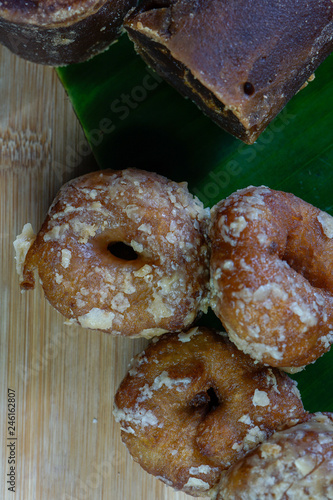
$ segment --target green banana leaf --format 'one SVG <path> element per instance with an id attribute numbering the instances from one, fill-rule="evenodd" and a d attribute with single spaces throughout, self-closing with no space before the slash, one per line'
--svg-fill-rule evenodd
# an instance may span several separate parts
<path id="1" fill-rule="evenodd" d="M 149 69 L 135 53 L 132 43 L 125 34 L 109 50 L 87 62 L 58 69 L 58 74 L 70 98 L 100 167 L 118 169 L 128 167 L 135 167 L 155 171 L 177 181 L 188 181 L 190 190 L 200 198 L 207 206 L 211 206 L 234 191 L 249 185 L 266 185 L 274 189 L 291 192 L 333 215 L 333 80 L 333 54 L 318 68 L 315 80 L 297 94 L 252 146 L 246 145 L 220 129 L 201 113 L 192 102 L 183 98 Z M 305 408 L 310 411 L 333 411 L 333 350 L 293 377 L 298 381 Z M 219 321 L 211 313 L 201 319 L 201 323 L 221 328 Z M 88 153 L 82 144 L 81 153 L 82 159 Z"/>

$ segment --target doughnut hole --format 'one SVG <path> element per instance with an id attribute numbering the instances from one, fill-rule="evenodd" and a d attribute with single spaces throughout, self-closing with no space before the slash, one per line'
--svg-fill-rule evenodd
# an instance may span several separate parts
<path id="1" fill-rule="evenodd" d="M 129 261 L 136 260 L 138 257 L 138 255 L 132 247 L 132 246 L 126 244 L 126 243 L 120 241 L 118 242 L 113 242 L 108 244 L 107 248 L 111 255 L 118 258 L 122 260 Z"/>
<path id="2" fill-rule="evenodd" d="M 115 398 L 115 418 L 121 424 L 123 440 L 133 457 L 144 469 L 175 488 L 195 496 L 206 495 L 209 488 L 214 487 L 225 469 L 277 429 L 304 419 L 306 415 L 294 382 L 278 370 L 274 370 L 255 363 L 247 356 L 236 349 L 223 334 L 201 327 L 177 334 L 167 334 L 149 345 L 133 362 L 130 371 L 120 385 Z"/>
<path id="3" fill-rule="evenodd" d="M 216 390 L 214 387 L 209 387 L 207 390 L 198 392 L 191 400 L 188 405 L 190 413 L 192 412 L 201 414 L 203 418 L 211 412 L 215 411 L 220 404 L 220 400 Z"/>
<path id="4" fill-rule="evenodd" d="M 198 316 L 208 308 L 209 253 L 207 233 L 209 211 L 204 208 L 202 203 L 191 195 L 184 183 L 177 183 L 155 173 L 132 169 L 118 171 L 106 170 L 91 173 L 71 181 L 62 187 L 53 203 L 41 228 L 27 253 L 22 272 L 23 278 L 21 285 L 24 289 L 33 288 L 34 281 L 33 270 L 37 270 L 46 297 L 53 306 L 67 318 L 85 328 L 132 337 L 142 336 L 149 338 L 171 331 L 178 331 L 191 326 Z"/>

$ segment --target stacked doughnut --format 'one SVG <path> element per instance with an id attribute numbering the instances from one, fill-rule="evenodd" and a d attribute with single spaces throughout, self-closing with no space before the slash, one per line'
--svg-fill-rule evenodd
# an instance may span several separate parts
<path id="1" fill-rule="evenodd" d="M 147 471 L 168 485 L 194 496 L 207 496 L 220 500 L 276 500 L 302 498 L 321 500 L 332 498 L 333 488 L 333 414 L 309 414 L 305 412 L 295 383 L 282 371 L 256 363 L 234 346 L 222 332 L 196 327 L 186 332 L 164 335 L 134 358 L 130 370 L 120 385 L 115 397 L 114 416 L 121 425 L 121 435 L 133 458 Z"/>
<path id="2" fill-rule="evenodd" d="M 287 500 L 300 499 L 307 499 L 325 500 L 333 498 L 333 414 L 324 414 L 318 413 L 310 416 L 309 420 L 284 431 L 276 432 L 270 439 L 230 468 L 222 478 L 218 490 L 217 500 L 256 500 L 283 499 Z"/>
<path id="3" fill-rule="evenodd" d="M 231 339 L 238 347 L 256 360 L 272 366 L 284 368 L 298 368 L 313 362 L 331 347 L 333 336 L 333 217 L 291 194 L 272 190 L 266 187 L 249 187 L 233 194 L 213 207 L 210 236 L 211 242 L 211 306 L 224 325 Z"/>
<path id="4" fill-rule="evenodd" d="M 307 415 L 295 384 L 284 372 L 297 369 L 314 361 L 328 350 L 333 340 L 333 218 L 293 195 L 261 187 L 250 187 L 237 192 L 208 210 L 190 194 L 185 183 L 179 184 L 154 173 L 133 169 L 120 171 L 106 170 L 85 175 L 66 184 L 57 195 L 37 236 L 28 223 L 14 243 L 17 253 L 17 266 L 23 290 L 34 288 L 36 270 L 49 302 L 70 321 L 84 327 L 122 336 L 155 338 L 143 353 L 137 356 L 116 394 L 114 415 L 122 428 L 122 438 L 133 457 L 146 470 L 173 487 L 195 496 L 208 495 L 219 500 L 275 498 L 292 499 L 301 492 L 304 498 L 332 499 L 333 455 L 333 418 L 331 414 Z M 223 323 L 227 333 L 192 326 L 209 304 Z"/>
<path id="5" fill-rule="evenodd" d="M 293 195 L 261 187 L 250 187 L 237 192 L 217 204 L 210 212 L 190 194 L 185 184 L 179 184 L 154 173 L 131 169 L 120 171 L 109 170 L 88 174 L 70 182 L 60 190 L 37 237 L 33 233 L 31 226 L 27 224 L 15 243 L 22 289 L 34 288 L 34 270 L 37 269 L 46 296 L 50 303 L 68 319 L 85 327 L 120 335 L 150 337 L 189 328 L 202 312 L 206 312 L 209 303 L 237 347 L 258 361 L 268 365 L 294 371 L 314 361 L 328 350 L 333 341 L 333 217 Z"/>
<path id="6" fill-rule="evenodd" d="M 328 350 L 332 334 L 332 283 L 327 268 L 333 260 L 333 226 L 331 217 L 294 196 L 261 187 L 252 187 L 236 193 L 213 208 L 210 233 L 211 251 L 211 305 L 224 324 L 231 339 L 243 352 L 237 349 L 223 334 L 202 328 L 195 328 L 185 333 L 165 335 L 139 355 L 119 388 L 115 398 L 115 416 L 122 428 L 122 438 L 133 457 L 143 468 L 171 486 L 194 496 L 207 495 L 218 500 L 247 499 L 291 499 L 296 497 L 325 499 L 332 497 L 333 479 L 333 414 L 308 415 L 303 409 L 297 389 L 283 372 L 265 365 L 295 368 L 311 362 Z"/>
<path id="7" fill-rule="evenodd" d="M 131 368 L 116 393 L 114 414 L 121 427 L 122 438 L 132 456 L 143 468 L 169 485 L 194 496 L 214 495 L 222 474 L 275 431 L 284 429 L 307 419 L 296 384 L 283 372 L 254 362 L 231 343 L 225 334 L 208 329 L 195 327 L 186 332 L 169 334 L 162 336 L 134 359 Z"/>
<path id="8" fill-rule="evenodd" d="M 53 203 L 38 235 L 34 237 L 31 225 L 26 225 L 21 235 L 16 239 L 17 265 L 21 278 L 21 287 L 27 290 L 35 287 L 34 271 L 37 270 L 46 296 L 50 303 L 69 320 L 87 328 L 96 329 L 117 335 L 153 337 L 168 331 L 176 331 L 189 327 L 208 305 L 209 263 L 209 252 L 207 240 L 208 218 L 209 213 L 198 200 L 189 193 L 186 184 L 178 184 L 154 173 L 131 169 L 120 171 L 105 170 L 85 175 L 71 181 L 61 189 Z"/>

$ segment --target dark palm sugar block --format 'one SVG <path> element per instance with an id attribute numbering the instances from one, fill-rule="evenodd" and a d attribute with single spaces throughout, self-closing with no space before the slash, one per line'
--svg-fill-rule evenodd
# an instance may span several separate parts
<path id="1" fill-rule="evenodd" d="M 227 131 L 249 144 L 253 143 L 294 94 L 302 87 L 322 61 L 329 55 L 333 48 L 333 4 L 332 0 L 178 0 L 149 0 L 144 2 L 126 19 L 125 26 L 138 51 L 144 60 L 181 93 L 194 101 L 210 118 Z"/>
<path id="2" fill-rule="evenodd" d="M 104 50 L 121 35 L 124 18 L 129 11 L 137 5 L 137 0 L 46 0 L 42 1 L 30 0 L 7 0 L 0 2 L 0 42 L 17 55 L 34 62 L 49 65 L 60 66 L 84 61 Z"/>

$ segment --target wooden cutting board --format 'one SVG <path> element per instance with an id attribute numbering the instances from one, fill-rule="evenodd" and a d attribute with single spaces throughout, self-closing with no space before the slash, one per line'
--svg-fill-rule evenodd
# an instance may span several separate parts
<path id="1" fill-rule="evenodd" d="M 1 420 L 0 498 L 6 500 L 183 500 L 192 498 L 174 491 L 143 471 L 130 457 L 120 438 L 120 431 L 112 416 L 113 397 L 133 355 L 141 350 L 147 341 L 114 338 L 105 334 L 86 331 L 78 327 L 64 325 L 64 320 L 45 300 L 38 284 L 36 290 L 21 295 L 15 267 L 13 241 L 26 222 L 30 222 L 37 231 L 54 196 L 64 182 L 81 174 L 97 168 L 70 103 L 53 69 L 39 66 L 21 60 L 4 48 L 0 48 L 0 245 L 1 258 L 0 265 L 0 374 Z M 8 389 L 16 392 L 8 407 Z M 16 493 L 9 490 L 12 480 Z"/>

